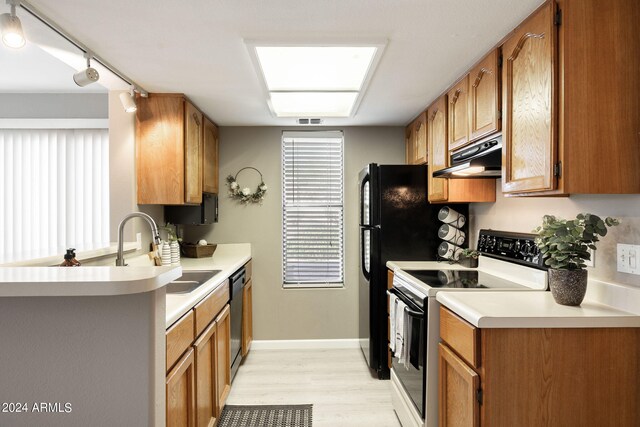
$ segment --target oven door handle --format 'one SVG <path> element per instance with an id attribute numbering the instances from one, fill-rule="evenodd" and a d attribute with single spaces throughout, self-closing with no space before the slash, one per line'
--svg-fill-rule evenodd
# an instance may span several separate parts
<path id="1" fill-rule="evenodd" d="M 424 318 L 424 313 L 422 312 L 415 311 L 408 308 L 404 309 L 406 310 L 407 314 L 415 318 L 422 319 Z"/>
<path id="2" fill-rule="evenodd" d="M 405 310 L 407 311 L 407 313 L 413 317 L 419 318 L 423 318 L 424 316 L 424 311 L 416 311 L 409 308 L 409 305 L 415 305 L 415 303 L 408 301 L 407 297 L 400 291 L 399 292 L 396 288 L 392 288 L 387 291 L 389 293 L 393 293 L 398 298 L 404 302 L 407 306 Z"/>

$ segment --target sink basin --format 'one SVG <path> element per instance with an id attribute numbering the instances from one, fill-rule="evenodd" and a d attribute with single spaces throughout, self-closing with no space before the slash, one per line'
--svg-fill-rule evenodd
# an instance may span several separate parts
<path id="1" fill-rule="evenodd" d="M 222 270 L 196 270 L 192 271 L 183 271 L 182 276 L 169 284 L 166 288 L 166 292 L 172 294 L 176 294 L 189 293 L 195 290 L 221 271 Z"/>
<path id="2" fill-rule="evenodd" d="M 204 283 L 210 279 L 217 274 L 221 272 L 221 270 L 188 270 L 182 272 L 182 276 L 175 280 L 178 281 L 194 281 L 200 284 Z"/>
<path id="3" fill-rule="evenodd" d="M 193 281 L 174 281 L 166 286 L 166 292 L 169 294 L 183 294 L 189 293 L 193 291 L 203 284 Z"/>

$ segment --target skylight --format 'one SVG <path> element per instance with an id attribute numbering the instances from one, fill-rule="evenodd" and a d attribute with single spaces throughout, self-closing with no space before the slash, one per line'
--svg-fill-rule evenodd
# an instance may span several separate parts
<path id="1" fill-rule="evenodd" d="M 265 43 L 251 43 L 249 49 L 260 71 L 268 96 L 268 104 L 272 112 L 278 117 L 349 117 L 354 114 L 381 54 L 384 45 L 369 44 L 361 46 L 342 45 L 338 46 L 303 46 L 269 45 Z"/>

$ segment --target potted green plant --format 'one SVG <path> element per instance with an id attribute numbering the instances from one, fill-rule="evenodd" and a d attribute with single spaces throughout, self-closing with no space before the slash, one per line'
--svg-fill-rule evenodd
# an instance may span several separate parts
<path id="1" fill-rule="evenodd" d="M 459 260 L 458 261 L 461 265 L 472 268 L 478 268 L 478 259 L 480 255 L 479 251 L 468 248 L 466 248 L 461 251 Z"/>
<path id="2" fill-rule="evenodd" d="M 585 261 L 591 259 L 589 249 L 596 250 L 596 244 L 600 237 L 607 235 L 607 227 L 617 226 L 620 220 L 608 217 L 603 220 L 599 216 L 588 213 L 580 213 L 572 220 L 566 220 L 550 215 L 545 215 L 541 226 L 537 227 L 534 231 L 537 235 L 535 241 L 543 257 L 545 265 L 549 267 L 549 284 L 553 297 L 558 304 L 574 306 L 580 305 L 585 296 L 588 276 Z"/>

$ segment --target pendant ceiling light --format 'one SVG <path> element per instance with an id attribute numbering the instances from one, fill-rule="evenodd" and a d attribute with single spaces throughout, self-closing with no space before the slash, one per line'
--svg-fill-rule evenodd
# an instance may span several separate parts
<path id="1" fill-rule="evenodd" d="M 7 4 L 9 4 L 11 8 L 10 13 L 5 13 L 0 15 L 0 31 L 3 43 L 8 47 L 16 49 L 21 48 L 25 45 L 26 41 L 20 20 L 16 14 L 16 8 L 21 3 L 17 0 L 7 0 Z"/>

